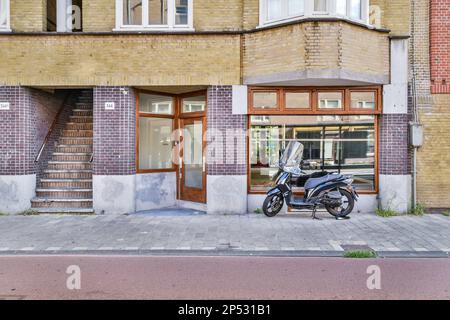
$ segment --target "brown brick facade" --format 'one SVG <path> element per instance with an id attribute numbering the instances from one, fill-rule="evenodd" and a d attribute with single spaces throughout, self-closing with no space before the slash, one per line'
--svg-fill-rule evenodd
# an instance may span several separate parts
<path id="1" fill-rule="evenodd" d="M 209 155 L 207 160 L 208 166 L 208 175 L 247 175 L 247 160 L 246 141 L 247 119 L 247 115 L 234 115 L 232 111 L 232 86 L 212 86 L 208 88 L 208 100 L 207 123 L 208 134 L 207 138 L 210 143 L 217 144 L 219 151 L 222 155 L 221 157 L 216 154 L 212 154 L 214 161 Z"/>
<path id="2" fill-rule="evenodd" d="M 431 87 L 432 93 L 438 94 L 443 93 L 450 93 L 450 11 L 450 0 L 431 0 L 430 23 L 430 51 L 431 73 Z"/>
<path id="3" fill-rule="evenodd" d="M 127 87 L 103 87 L 94 87 L 94 169 L 94 175 L 132 175 L 136 173 L 136 101 L 134 89 Z M 115 103 L 114 110 L 105 110 L 105 103 L 111 102 Z"/>

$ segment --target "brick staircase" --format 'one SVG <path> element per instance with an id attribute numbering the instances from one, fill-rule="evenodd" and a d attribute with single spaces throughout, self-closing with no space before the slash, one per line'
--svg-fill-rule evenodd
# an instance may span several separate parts
<path id="1" fill-rule="evenodd" d="M 32 210 L 42 213 L 92 214 L 93 214 L 92 165 L 91 161 L 93 149 L 93 109 L 92 92 L 83 90 L 77 99 L 69 120 L 65 125 L 56 147 L 48 164 L 37 184 L 36 197 L 32 201 Z"/>

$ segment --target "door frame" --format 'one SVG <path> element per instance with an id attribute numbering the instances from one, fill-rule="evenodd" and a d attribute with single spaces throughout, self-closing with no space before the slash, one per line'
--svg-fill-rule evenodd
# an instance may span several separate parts
<path id="1" fill-rule="evenodd" d="M 207 175 L 206 152 L 206 116 L 198 116 L 194 117 L 190 115 L 189 117 L 181 118 L 179 120 L 179 124 L 180 132 L 181 136 L 180 143 L 182 147 L 180 151 L 180 156 L 179 169 L 177 172 L 178 180 L 177 178 L 178 198 L 179 200 L 195 202 L 200 203 L 206 203 L 207 197 L 207 191 L 206 193 L 207 185 Z M 202 125 L 202 166 L 203 164 L 202 173 L 202 189 L 190 188 L 184 186 L 185 180 L 184 149 L 184 128 L 186 124 L 192 124 L 197 121 L 201 121 Z"/>

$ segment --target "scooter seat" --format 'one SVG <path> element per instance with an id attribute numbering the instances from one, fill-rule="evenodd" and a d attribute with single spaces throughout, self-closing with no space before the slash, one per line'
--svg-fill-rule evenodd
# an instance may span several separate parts
<path id="1" fill-rule="evenodd" d="M 317 178 L 309 178 L 305 184 L 305 190 L 313 189 L 322 184 L 340 179 L 343 177 L 341 174 L 330 174 L 323 177 Z"/>

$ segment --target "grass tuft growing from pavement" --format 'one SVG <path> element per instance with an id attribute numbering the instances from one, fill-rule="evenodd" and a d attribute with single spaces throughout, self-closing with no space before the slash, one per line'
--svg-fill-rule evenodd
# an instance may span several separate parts
<path id="1" fill-rule="evenodd" d="M 344 253 L 344 257 L 346 258 L 359 259 L 376 258 L 377 256 L 375 252 L 374 251 L 364 250 L 357 250 L 355 251 L 348 251 Z"/>
<path id="2" fill-rule="evenodd" d="M 29 209 L 27 210 L 26 210 L 20 213 L 19 215 L 28 216 L 32 216 L 41 214 L 38 211 L 30 209 Z"/>
<path id="3" fill-rule="evenodd" d="M 410 213 L 409 214 L 417 216 L 422 216 L 424 215 L 426 210 L 424 205 L 417 203 L 415 207 L 411 209 Z"/>
<path id="4" fill-rule="evenodd" d="M 385 209 L 378 209 L 376 210 L 376 214 L 381 217 L 387 218 L 397 216 L 397 213 L 393 210 L 389 208 Z"/>
<path id="5" fill-rule="evenodd" d="M 443 212 L 442 214 L 447 217 L 450 217 L 450 211 L 446 212 Z"/>

